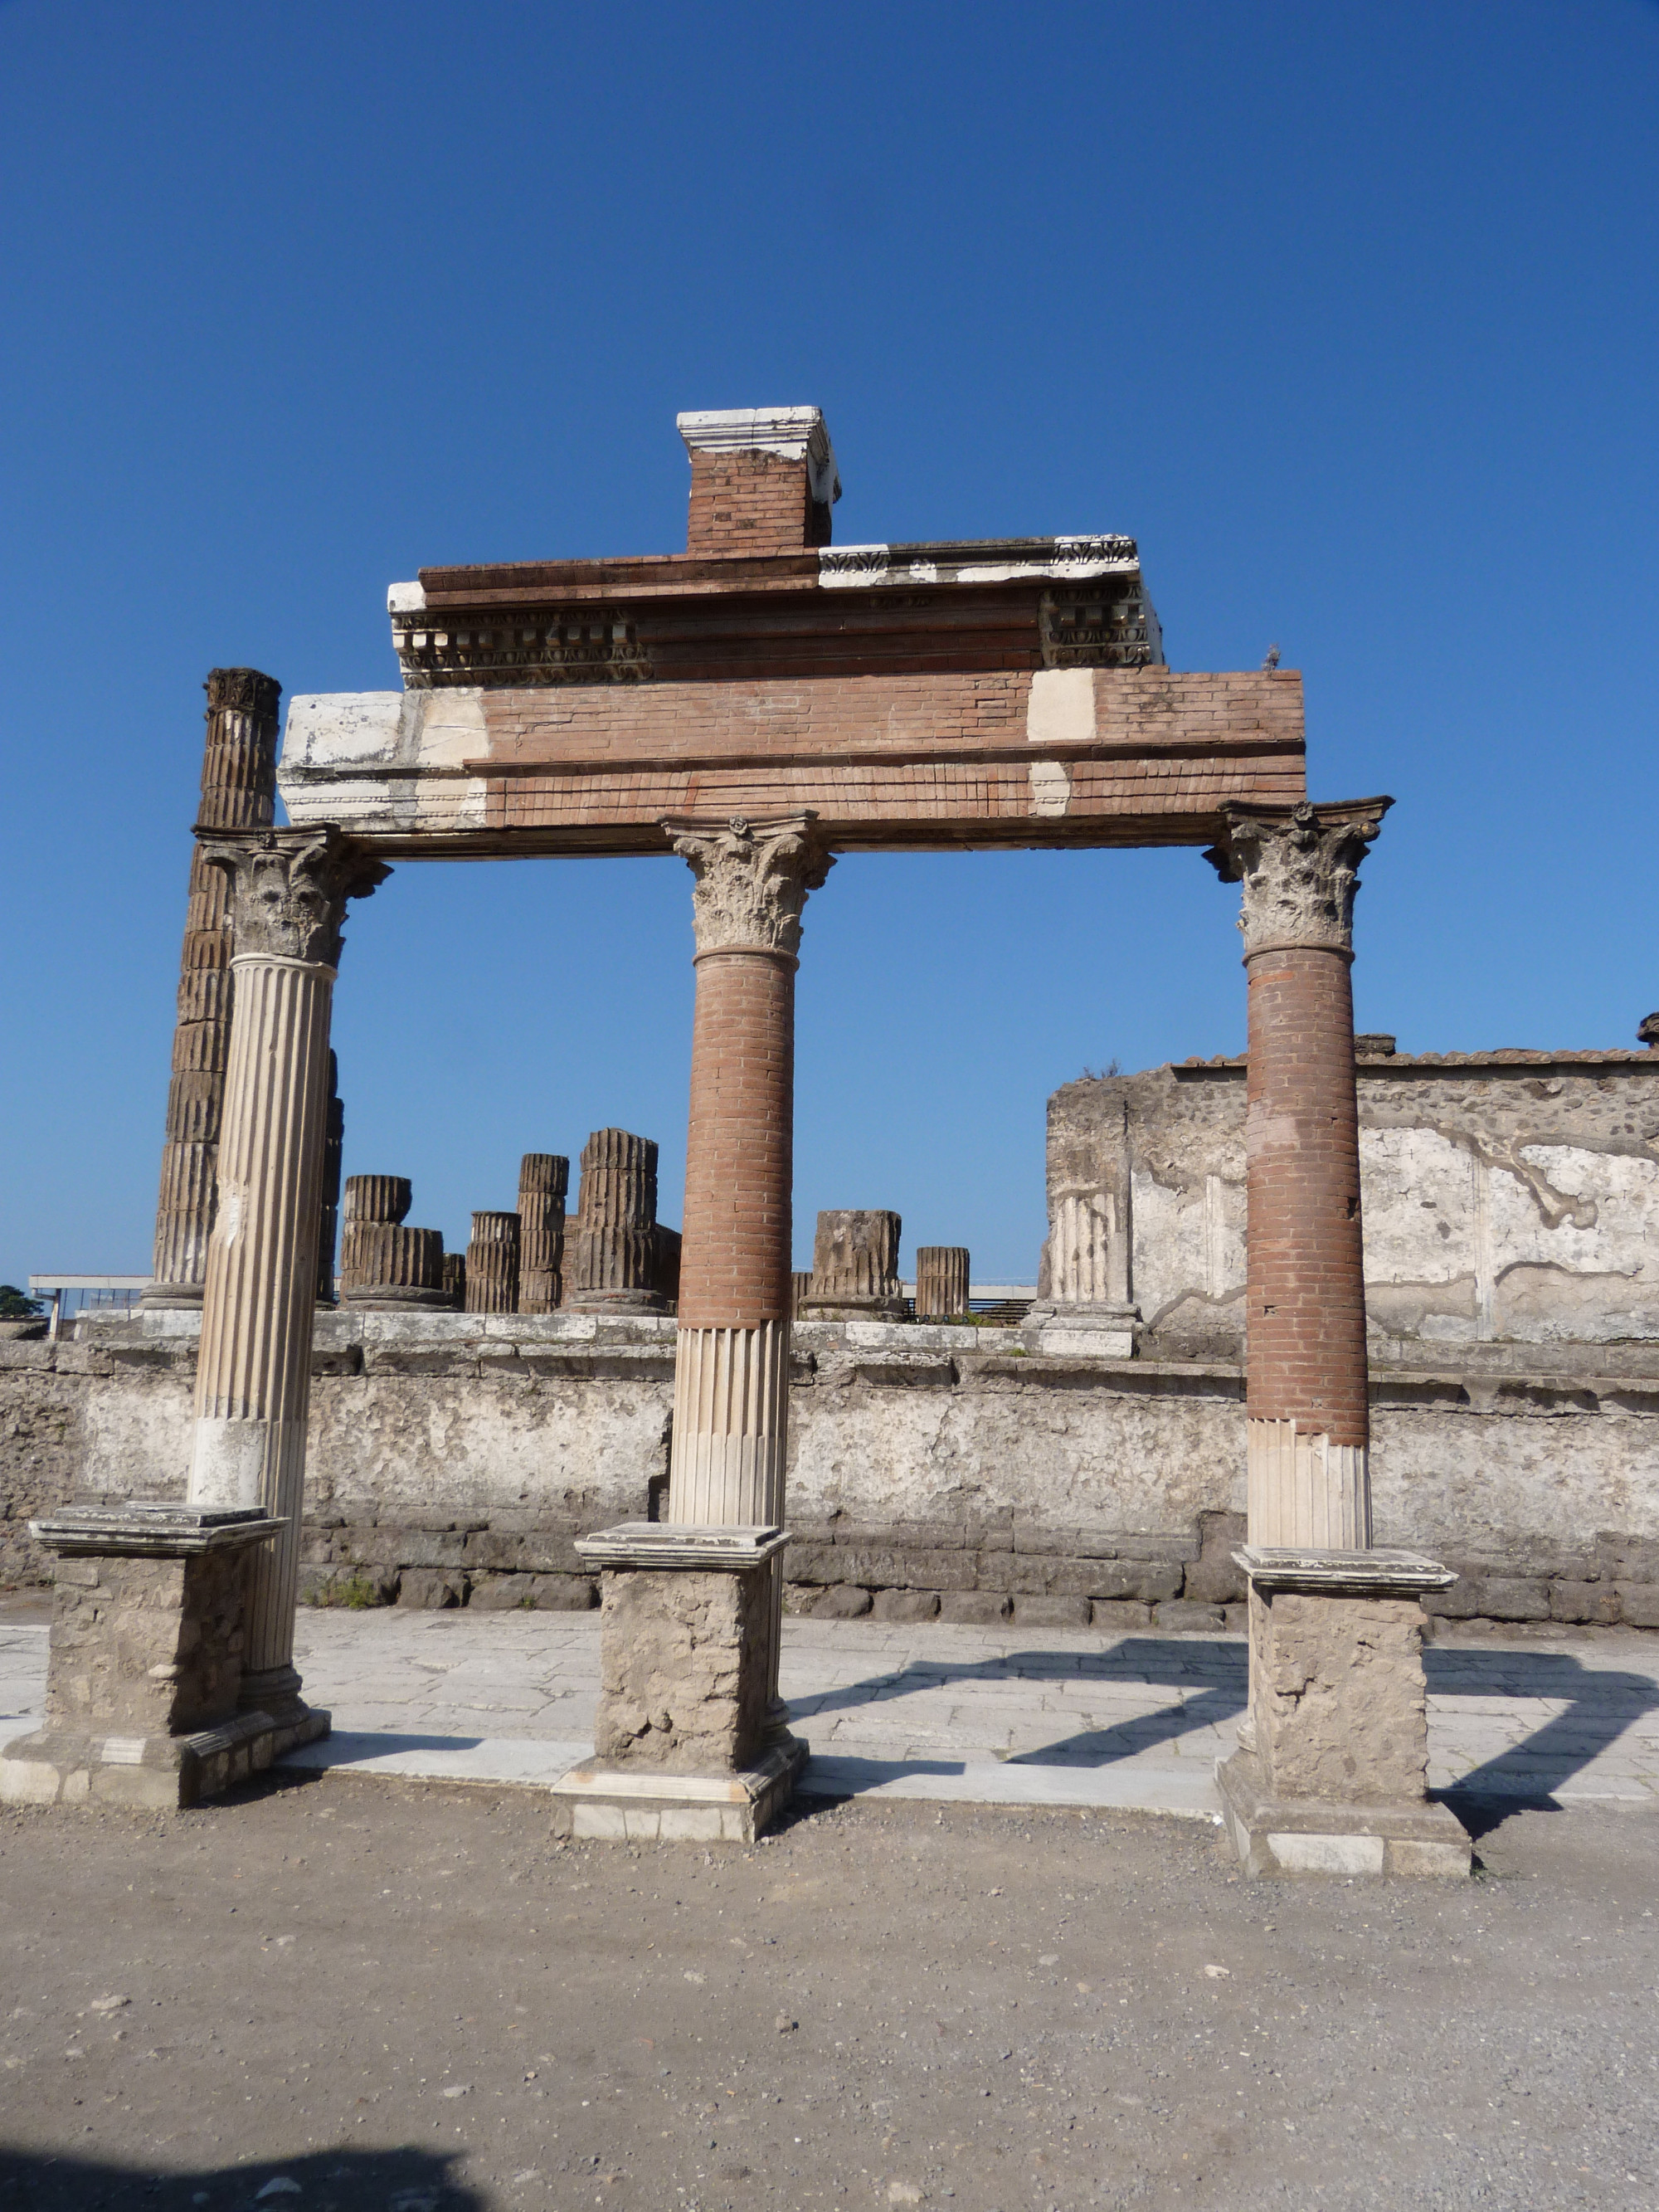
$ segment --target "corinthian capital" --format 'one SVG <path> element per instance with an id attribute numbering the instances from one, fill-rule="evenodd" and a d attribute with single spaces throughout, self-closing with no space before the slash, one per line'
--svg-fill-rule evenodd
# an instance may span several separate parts
<path id="1" fill-rule="evenodd" d="M 1206 854 L 1224 880 L 1243 884 L 1243 912 L 1239 921 L 1247 958 L 1257 951 L 1292 946 L 1351 952 L 1352 911 L 1360 863 L 1393 799 L 1382 797 L 1354 802 L 1285 808 L 1225 801 L 1221 809 L 1226 826 L 1223 841 Z"/>
<path id="2" fill-rule="evenodd" d="M 671 819 L 662 825 L 676 852 L 688 861 L 696 879 L 693 896 L 693 922 L 698 953 L 743 948 L 795 954 L 799 944 L 802 910 L 807 893 L 823 884 L 833 861 L 812 831 L 813 815 L 805 811 L 753 822 L 737 817 L 724 823 Z"/>
<path id="3" fill-rule="evenodd" d="M 332 823 L 302 830 L 247 831 L 240 835 L 208 834 L 200 840 L 204 860 L 230 875 L 234 954 L 293 958 L 335 967 L 338 962 L 346 902 L 367 896 L 391 872 L 386 866 L 368 855 Z"/>

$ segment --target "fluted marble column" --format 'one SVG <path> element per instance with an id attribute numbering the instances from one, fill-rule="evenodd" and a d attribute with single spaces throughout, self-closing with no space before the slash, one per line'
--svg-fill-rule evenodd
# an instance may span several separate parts
<path id="1" fill-rule="evenodd" d="M 794 987 L 804 902 L 833 865 L 812 832 L 812 817 L 804 812 L 765 821 L 669 822 L 665 830 L 696 877 L 693 903 L 696 978 L 668 1519 L 682 1524 L 777 1525 L 783 1519 L 790 1334 Z M 778 1617 L 775 1596 L 769 1682 L 775 1702 Z"/>
<path id="2" fill-rule="evenodd" d="M 1241 882 L 1249 1005 L 1247 1120 L 1247 1481 L 1249 1540 L 1252 1547 L 1361 1550 L 1371 1546 L 1368 1380 L 1357 1103 L 1351 981 L 1352 908 L 1360 862 L 1391 800 L 1382 798 L 1340 805 L 1286 808 L 1225 805 L 1226 837 L 1210 856 L 1225 880 Z"/>
<path id="3" fill-rule="evenodd" d="M 958 1317 L 969 1314 L 970 1258 L 968 1248 L 918 1248 L 915 1310 L 916 1320 Z"/>
<path id="4" fill-rule="evenodd" d="M 141 1301 L 147 1309 L 200 1307 L 214 1209 L 216 1162 L 232 1006 L 233 934 L 225 876 L 207 862 L 199 837 L 192 850 L 155 1238 L 152 1279 Z M 279 683 L 252 668 L 214 669 L 206 680 L 207 713 L 198 828 L 208 831 L 264 829 L 274 820 Z"/>
<path id="5" fill-rule="evenodd" d="M 303 1705 L 292 1652 L 328 1096 L 329 1022 L 346 900 L 367 895 L 388 872 L 331 827 L 205 837 L 204 859 L 229 878 L 236 984 L 219 1144 L 216 1218 L 208 1250 L 188 1495 L 193 1504 L 262 1507 L 286 1525 L 252 1560 L 241 1705 L 270 1711 L 289 1742 L 326 1725 Z"/>

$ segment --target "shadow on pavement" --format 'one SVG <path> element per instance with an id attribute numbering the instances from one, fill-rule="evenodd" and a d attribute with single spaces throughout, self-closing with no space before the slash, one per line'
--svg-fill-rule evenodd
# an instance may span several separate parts
<path id="1" fill-rule="evenodd" d="M 84 2158 L 0 2148 L 0 2207 L 6 2212 L 485 2212 L 485 2197 L 451 2177 L 452 2156 L 409 2148 L 319 2151 L 287 2160 L 243 2164 L 204 2171 L 164 2172 L 158 2166 L 135 2167 Z"/>

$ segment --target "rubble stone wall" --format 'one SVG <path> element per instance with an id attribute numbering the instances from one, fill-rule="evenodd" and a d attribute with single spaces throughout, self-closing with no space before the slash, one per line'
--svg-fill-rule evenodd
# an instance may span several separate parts
<path id="1" fill-rule="evenodd" d="M 1243 1626 L 1242 1589 L 1230 1554 L 1243 1535 L 1243 1389 L 1237 1364 L 1046 1357 L 1018 1330 L 855 1322 L 796 1325 L 792 1378 L 788 1601 L 796 1610 L 1055 1625 Z M 587 1607 L 596 1595 L 572 1548 L 577 1534 L 665 1507 L 675 1325 L 669 1318 L 337 1313 L 317 1321 L 302 1575 L 313 1601 Z M 1418 1546 L 1449 1560 L 1463 1579 L 1432 1605 L 1458 1619 L 1659 1626 L 1659 1376 L 1490 1373 L 1449 1367 L 1374 1373 L 1372 1469 L 1377 1542 Z M 82 1324 L 74 1342 L 0 1342 L 0 1570 L 9 1580 L 45 1577 L 21 1524 L 72 1497 L 182 1494 L 198 1316 L 166 1312 Z"/>

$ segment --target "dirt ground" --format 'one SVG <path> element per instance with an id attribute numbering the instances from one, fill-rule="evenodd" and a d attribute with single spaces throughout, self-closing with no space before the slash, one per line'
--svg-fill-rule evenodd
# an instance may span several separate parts
<path id="1" fill-rule="evenodd" d="M 214 1809 L 165 1816 L 12 1811 L 0 1820 L 0 2204 L 8 2212 L 189 2207 L 219 2212 L 559 2212 L 941 2204 L 960 2212 L 1068 2208 L 1658 2206 L 1659 1827 L 1646 1812 L 1519 1812 L 1481 1836 L 1482 1875 L 1464 1887 L 1243 1881 L 1208 1826 L 1121 1816 L 901 1805 L 812 1806 L 754 1850 L 551 1844 L 544 1801 L 532 1794 L 326 1777 L 278 1778 Z"/>

